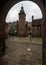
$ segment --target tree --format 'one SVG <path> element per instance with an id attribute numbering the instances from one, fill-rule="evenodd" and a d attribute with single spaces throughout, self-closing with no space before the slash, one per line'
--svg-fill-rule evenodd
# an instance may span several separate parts
<path id="1" fill-rule="evenodd" d="M 11 36 L 14 36 L 15 30 L 15 29 L 12 25 L 9 31 L 9 35 Z"/>

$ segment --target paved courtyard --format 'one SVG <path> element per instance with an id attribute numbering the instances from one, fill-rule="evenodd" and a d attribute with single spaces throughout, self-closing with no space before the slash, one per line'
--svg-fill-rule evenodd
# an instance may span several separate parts
<path id="1" fill-rule="evenodd" d="M 10 37 L 6 40 L 9 41 L 21 42 L 30 43 L 41 44 L 42 44 L 42 38 L 38 37 L 31 37 L 31 41 L 30 42 L 30 37 L 29 36 L 27 37 L 13 37 L 13 40 L 12 37 Z"/>
<path id="2" fill-rule="evenodd" d="M 19 37 L 21 38 L 17 37 L 14 37 L 13 41 L 11 38 L 8 38 L 6 41 L 6 45 L 5 56 L 2 58 L 6 64 L 7 65 L 39 65 L 37 64 L 42 65 L 42 38 L 32 38 L 30 42 L 29 38 L 25 37 Z"/>

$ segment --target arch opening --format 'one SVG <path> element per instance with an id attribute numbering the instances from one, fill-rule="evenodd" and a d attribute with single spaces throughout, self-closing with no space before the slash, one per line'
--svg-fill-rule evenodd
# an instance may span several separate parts
<path id="1" fill-rule="evenodd" d="M 19 20 L 19 18 L 18 14 L 20 10 L 22 5 L 23 5 L 25 13 L 26 13 L 26 21 L 31 22 L 32 22 L 32 14 L 34 17 L 34 19 L 41 19 L 43 17 L 42 12 L 39 6 L 35 3 L 31 1 L 23 1 L 19 2 L 12 7 L 11 8 L 7 14 L 5 21 L 8 22 L 13 22 Z"/>
<path id="2" fill-rule="evenodd" d="M 43 15 L 42 15 L 42 12 L 40 8 L 37 4 L 31 1 L 22 1 L 16 4 L 9 11 L 6 17 L 6 22 L 16 22 L 18 20 L 19 21 L 18 13 L 19 14 L 20 10 L 21 10 L 21 6 L 23 6 L 24 10 L 26 14 L 26 21 L 28 21 L 28 22 L 32 22 L 32 14 L 34 16 L 34 21 L 35 19 L 42 19 Z M 38 35 L 38 38 L 41 33 L 41 27 L 39 26 L 39 27 L 37 27 L 35 26 L 35 27 L 33 27 L 33 34 L 35 34 L 35 36 L 33 35 L 34 37 Z M 19 33 L 17 34 L 18 36 L 22 35 L 22 36 L 25 36 L 25 34 L 23 35 L 24 31 L 22 32 L 22 30 L 19 29 L 19 26 L 18 29 L 20 30 L 20 32 L 18 32 L 18 30 L 16 31 L 16 29 L 14 31 L 16 35 L 16 32 Z M 37 42 L 40 42 L 42 44 L 42 39 L 38 39 Z M 29 33 L 32 32 L 31 30 L 28 31 Z M 30 48 L 28 49 L 26 49 L 30 51 Z M 27 35 L 27 31 L 26 31 L 26 35 Z M 42 50 L 40 50 L 42 52 Z M 11 28 L 12 29 L 13 27 Z M 23 28 L 23 27 L 20 27 Z M 42 55 L 42 54 L 40 53 Z M 27 4 L 28 3 L 28 4 Z M 18 22 L 17 23 L 18 23 Z M 30 29 L 30 28 L 29 28 Z M 37 32 L 36 32 L 37 31 Z M 39 31 L 40 31 L 40 32 Z M 33 39 L 33 38 L 32 38 Z M 36 40 L 35 40 L 36 41 Z M 35 42 L 36 43 L 36 42 Z M 41 49 L 41 48 L 40 48 Z M 42 57 L 41 57 L 42 58 Z"/>

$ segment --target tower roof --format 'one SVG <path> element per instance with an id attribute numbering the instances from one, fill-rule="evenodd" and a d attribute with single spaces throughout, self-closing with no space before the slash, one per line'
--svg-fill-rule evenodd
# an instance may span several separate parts
<path id="1" fill-rule="evenodd" d="M 19 14 L 25 14 L 25 12 L 23 6 L 22 6 L 20 11 Z"/>

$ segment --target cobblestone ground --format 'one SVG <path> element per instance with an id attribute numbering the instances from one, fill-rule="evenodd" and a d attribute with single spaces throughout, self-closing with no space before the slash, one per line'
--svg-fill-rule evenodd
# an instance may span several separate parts
<path id="1" fill-rule="evenodd" d="M 2 59 L 4 60 L 5 64 L 2 65 L 42 65 L 42 44 L 37 44 L 33 43 L 29 42 L 31 43 L 27 42 L 18 42 L 11 40 L 13 41 L 7 40 L 6 43 L 6 48 L 5 52 L 6 52 L 4 57 Z M 23 39 L 23 41 L 24 41 L 24 40 Z"/>

